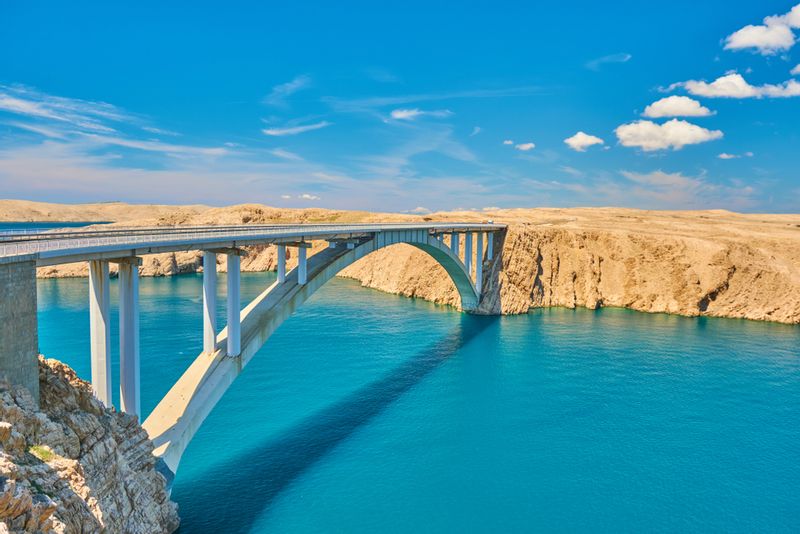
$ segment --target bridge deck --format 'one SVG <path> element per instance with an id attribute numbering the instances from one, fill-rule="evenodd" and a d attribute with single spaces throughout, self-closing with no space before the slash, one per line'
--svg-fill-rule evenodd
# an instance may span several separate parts
<path id="1" fill-rule="evenodd" d="M 301 241 L 347 239 L 360 238 L 387 231 L 412 231 L 425 230 L 432 234 L 497 231 L 503 229 L 505 225 L 493 223 L 425 223 L 298 224 L 290 225 L 191 226 L 165 227 L 115 227 L 79 230 L 8 232 L 0 234 L 0 263 L 35 260 L 38 266 L 43 266 L 80 261 L 108 259 L 148 254 L 193 250 L 237 247 L 251 245 L 284 244 Z"/>

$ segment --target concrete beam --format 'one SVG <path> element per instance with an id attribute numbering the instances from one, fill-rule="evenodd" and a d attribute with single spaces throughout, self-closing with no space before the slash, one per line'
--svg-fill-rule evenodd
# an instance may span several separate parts
<path id="1" fill-rule="evenodd" d="M 216 254 L 206 250 L 203 254 L 203 351 L 208 354 L 213 353 L 216 349 L 217 324 L 216 317 L 217 279 L 217 271 Z"/>
<path id="2" fill-rule="evenodd" d="M 111 362 L 110 359 L 110 320 L 109 265 L 107 261 L 93 260 L 89 262 L 89 297 L 90 331 L 91 374 L 92 388 L 95 395 L 107 408 L 112 406 Z"/>
<path id="3" fill-rule="evenodd" d="M 14 386 L 23 386 L 28 389 L 37 405 L 39 404 L 39 372 L 38 359 L 36 267 L 34 258 L 27 258 L 27 260 L 0 264 L 0 376 Z"/>
<path id="4" fill-rule="evenodd" d="M 227 258 L 228 265 L 227 280 L 227 356 L 239 356 L 241 349 L 241 333 L 240 314 L 241 310 L 240 297 L 240 271 L 241 265 L 239 256 L 235 254 L 230 254 Z"/>
<path id="5" fill-rule="evenodd" d="M 120 411 L 141 417 L 140 388 L 140 353 L 139 330 L 139 292 L 138 257 L 128 261 L 124 261 L 119 263 L 119 301 L 120 355 Z"/>
<path id="6" fill-rule="evenodd" d="M 277 245 L 277 281 L 281 283 L 285 282 L 286 278 L 286 245 Z"/>

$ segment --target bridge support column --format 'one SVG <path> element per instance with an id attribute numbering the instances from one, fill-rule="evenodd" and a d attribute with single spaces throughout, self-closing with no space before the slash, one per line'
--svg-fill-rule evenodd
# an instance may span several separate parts
<path id="1" fill-rule="evenodd" d="M 241 351 L 240 298 L 240 256 L 236 253 L 229 253 L 227 259 L 227 356 L 238 356 Z"/>
<path id="2" fill-rule="evenodd" d="M 277 281 L 281 283 L 285 282 L 286 276 L 286 245 L 277 245 Z"/>
<path id="3" fill-rule="evenodd" d="M 39 376 L 38 351 L 36 263 L 31 259 L 6 264 L 0 257 L 0 341 L 0 378 L 5 379 L 14 386 L 20 385 L 26 387 L 31 394 L 35 403 L 39 406 Z"/>
<path id="4" fill-rule="evenodd" d="M 205 251 L 203 254 L 203 352 L 210 354 L 216 350 L 217 323 L 216 318 L 217 282 L 217 273 L 216 254 L 213 252 Z"/>
<path id="5" fill-rule="evenodd" d="M 493 240 L 494 232 L 487 232 L 487 250 L 486 257 L 487 255 L 487 260 L 491 261 L 493 258 Z"/>
<path id="6" fill-rule="evenodd" d="M 298 285 L 305 285 L 307 282 L 307 251 L 306 247 L 298 247 Z"/>
<path id="7" fill-rule="evenodd" d="M 476 276 L 475 283 L 477 292 L 480 297 L 482 288 L 483 260 L 483 244 L 484 232 L 477 232 L 476 253 Z"/>
<path id="8" fill-rule="evenodd" d="M 120 410 L 124 412 L 141 418 L 140 393 L 140 354 L 139 331 L 139 282 L 138 267 L 140 262 L 138 258 L 119 262 L 119 309 L 120 355 Z"/>
<path id="9" fill-rule="evenodd" d="M 468 232 L 464 234 L 465 239 L 464 250 L 464 264 L 469 277 L 471 275 L 472 247 L 472 232 Z"/>
<path id="10" fill-rule="evenodd" d="M 452 253 L 457 257 L 459 256 L 459 245 L 460 237 L 458 233 L 452 233 L 451 236 L 451 240 L 450 245 Z"/>
<path id="11" fill-rule="evenodd" d="M 91 376 L 92 388 L 95 395 L 105 406 L 110 407 L 112 403 L 110 350 L 110 319 L 109 266 L 108 261 L 92 260 L 89 264 L 89 296 L 90 326 Z"/>

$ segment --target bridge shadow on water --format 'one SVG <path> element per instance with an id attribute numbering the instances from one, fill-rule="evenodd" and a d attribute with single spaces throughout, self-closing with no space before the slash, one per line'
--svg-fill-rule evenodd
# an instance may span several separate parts
<path id="1" fill-rule="evenodd" d="M 452 332 L 378 380 L 368 384 L 341 400 L 307 417 L 277 439 L 267 441 L 221 464 L 209 469 L 191 482 L 191 489 L 184 489 L 182 493 L 191 495 L 193 514 L 189 517 L 182 516 L 183 527 L 178 531 L 231 532 L 249 532 L 259 516 L 269 508 L 282 491 L 334 448 L 392 404 L 397 399 L 495 322 L 496 317 L 464 314 L 460 323 Z"/>

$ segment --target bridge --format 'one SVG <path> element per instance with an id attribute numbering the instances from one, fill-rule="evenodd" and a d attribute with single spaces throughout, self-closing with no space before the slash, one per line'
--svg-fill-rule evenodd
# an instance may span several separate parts
<path id="1" fill-rule="evenodd" d="M 89 265 L 89 294 L 91 381 L 94 394 L 108 407 L 112 404 L 110 297 L 109 263 L 118 264 L 119 304 L 120 410 L 141 417 L 140 403 L 138 269 L 143 255 L 182 251 L 202 251 L 203 259 L 203 350 L 143 423 L 169 476 L 176 474 L 182 455 L 196 431 L 230 385 L 276 329 L 319 288 L 346 267 L 377 250 L 404 242 L 425 252 L 442 266 L 459 293 L 462 310 L 470 312 L 478 307 L 482 293 L 484 265 L 495 261 L 495 237 L 506 226 L 492 223 L 338 224 L 152 227 L 83 229 L 40 232 L 7 232 L 0 235 L 0 374 L 12 383 L 26 386 L 38 401 L 38 351 L 36 311 L 36 267 L 86 261 Z M 277 250 L 277 280 L 243 308 L 240 301 L 240 258 L 247 246 L 275 246 Z M 220 329 L 216 323 L 217 260 L 219 253 L 227 256 L 226 326 Z M 287 248 L 294 249 L 298 266 L 287 272 Z M 314 241 L 326 241 L 328 246 L 310 257 L 308 251 Z"/>

